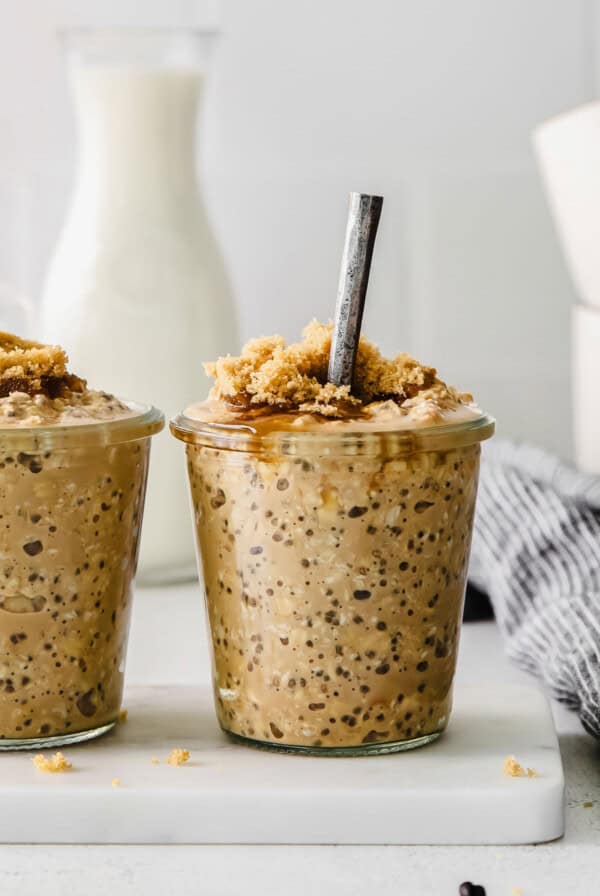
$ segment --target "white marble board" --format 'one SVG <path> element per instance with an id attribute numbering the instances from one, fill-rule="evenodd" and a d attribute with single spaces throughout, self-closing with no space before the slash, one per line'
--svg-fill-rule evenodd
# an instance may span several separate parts
<path id="1" fill-rule="evenodd" d="M 130 688 L 125 699 L 129 719 L 104 739 L 63 749 L 73 766 L 72 771 L 55 775 L 37 772 L 28 753 L 0 754 L 0 843 L 118 843 L 497 844 L 537 843 L 560 837 L 563 832 L 563 771 L 551 714 L 545 698 L 534 689 L 512 686 L 458 688 L 450 728 L 438 742 L 408 753 L 356 759 L 315 758 L 268 753 L 233 744 L 216 727 L 210 691 L 192 687 Z M 537 778 L 508 778 L 503 773 L 503 760 L 509 754 L 538 771 Z M 191 759 L 184 767 L 169 767 L 164 760 L 174 746 L 190 750 Z M 112 787 L 113 778 L 120 778 L 120 787 Z M 161 759 L 160 765 L 151 764 L 152 756 Z"/>

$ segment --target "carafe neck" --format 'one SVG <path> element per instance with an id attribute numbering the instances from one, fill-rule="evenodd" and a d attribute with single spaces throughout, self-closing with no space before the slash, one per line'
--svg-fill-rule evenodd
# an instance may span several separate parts
<path id="1" fill-rule="evenodd" d="M 179 201 L 188 193 L 195 193 L 195 144 L 196 118 L 203 77 L 198 70 L 127 66 L 81 65 L 71 70 L 80 137 L 79 191 L 101 192 L 115 201 L 135 201 L 148 205 L 174 193 Z"/>

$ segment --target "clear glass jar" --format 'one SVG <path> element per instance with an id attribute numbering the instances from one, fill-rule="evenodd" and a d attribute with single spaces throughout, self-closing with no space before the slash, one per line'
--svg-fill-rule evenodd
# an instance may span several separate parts
<path id="1" fill-rule="evenodd" d="M 82 425 L 32 427 L 10 426 L 0 427 L 0 502 L 2 525 L 0 529 L 0 751 L 64 745 L 93 738 L 111 729 L 117 720 L 121 703 L 131 600 L 131 586 L 136 567 L 149 457 L 151 436 L 163 429 L 163 415 L 153 408 L 132 405 L 133 417 Z"/>
<path id="2" fill-rule="evenodd" d="M 172 431 L 185 445 L 212 643 L 215 702 L 220 725 L 235 739 L 264 748 L 313 754 L 354 755 L 392 752 L 419 746 L 437 738 L 448 725 L 478 478 L 480 442 L 493 434 L 494 420 L 484 415 L 470 422 L 406 431 L 369 433 L 336 430 L 326 433 L 277 431 L 261 436 L 249 426 L 231 427 L 200 423 L 180 415 L 171 424 Z"/>

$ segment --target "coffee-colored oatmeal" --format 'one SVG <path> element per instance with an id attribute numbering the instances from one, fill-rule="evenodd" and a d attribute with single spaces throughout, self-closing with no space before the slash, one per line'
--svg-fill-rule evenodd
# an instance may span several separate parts
<path id="1" fill-rule="evenodd" d="M 412 738 L 443 729 L 450 710 L 450 687 L 454 670 L 476 486 L 479 446 L 444 453 L 432 452 L 411 458 L 355 457 L 250 458 L 190 445 L 188 457 L 213 642 L 218 715 L 224 727 L 249 738 L 310 746 L 343 746 Z"/>
<path id="2" fill-rule="evenodd" d="M 75 392 L 66 392 L 59 398 L 52 398 L 42 394 L 30 395 L 23 392 L 14 392 L 0 399 L 0 427 L 19 426 L 23 427 L 80 425 L 90 424 L 134 416 L 133 411 L 127 405 L 107 393 L 86 389 L 83 393 Z"/>
<path id="3" fill-rule="evenodd" d="M 185 441 L 213 647 L 215 698 L 221 727 L 235 735 L 275 746 L 325 749 L 384 750 L 436 736 L 448 723 L 476 492 L 481 438 L 490 436 L 493 425 L 474 405 L 471 395 L 461 394 L 438 379 L 436 371 L 403 354 L 389 361 L 362 338 L 352 391 L 325 383 L 332 328 L 314 322 L 305 331 L 303 343 L 287 347 L 278 337 L 248 343 L 239 358 L 226 358 L 206 367 L 217 379 L 209 400 L 192 406 L 172 424 L 175 434 Z M 485 419 L 486 436 L 462 436 L 452 434 Z M 452 433 L 433 449 L 426 448 L 438 430 Z"/>
<path id="4" fill-rule="evenodd" d="M 60 773 L 71 769 L 72 765 L 61 752 L 57 752 L 47 759 L 43 754 L 39 754 L 33 757 L 32 761 L 37 770 L 46 773 Z"/>
<path id="5" fill-rule="evenodd" d="M 105 433 L 112 422 L 138 418 L 141 414 L 108 394 L 88 390 L 84 381 L 68 372 L 64 351 L 0 334 L 0 387 L 4 376 L 19 387 L 0 398 L 0 709 L 0 741 L 40 740 L 100 728 L 116 721 L 120 708 L 131 597 L 130 587 L 135 568 L 149 452 L 149 437 L 133 438 L 126 433 L 110 442 L 108 435 L 94 438 L 94 426 Z M 86 441 L 79 440 L 80 424 L 86 424 Z"/>

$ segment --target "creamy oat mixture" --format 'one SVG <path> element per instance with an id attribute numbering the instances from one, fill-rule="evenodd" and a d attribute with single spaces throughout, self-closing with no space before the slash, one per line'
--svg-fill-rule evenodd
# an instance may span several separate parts
<path id="1" fill-rule="evenodd" d="M 42 394 L 30 395 L 23 392 L 14 392 L 0 399 L 0 427 L 13 426 L 31 427 L 56 425 L 60 426 L 95 423 L 133 416 L 135 412 L 120 400 L 107 393 L 86 389 L 83 393 L 67 392 L 60 398 L 51 398 Z"/>
<path id="2" fill-rule="evenodd" d="M 61 350 L 0 333 L 0 623 L 0 739 L 38 739 L 98 728 L 116 720 L 120 707 L 131 596 L 130 588 L 135 566 L 149 448 L 149 439 L 107 446 L 93 445 L 52 450 L 47 436 L 42 443 L 37 434 L 45 426 L 101 423 L 132 414 L 129 408 L 111 396 L 87 389 L 85 382 L 68 372 L 66 354 Z M 15 429 L 22 427 L 26 444 L 13 448 Z"/>
<path id="3" fill-rule="evenodd" d="M 402 354 L 390 362 L 365 340 L 361 340 L 353 392 L 325 384 L 331 328 L 314 323 L 307 328 L 303 342 L 287 348 L 279 338 L 249 342 L 239 358 L 224 358 L 206 367 L 217 379 L 210 400 L 188 409 L 185 415 L 240 434 L 247 429 L 259 437 L 278 430 L 301 435 L 297 445 L 288 437 L 286 451 L 226 450 L 210 446 L 210 435 L 186 447 L 213 646 L 216 706 L 221 726 L 235 734 L 274 745 L 319 748 L 379 748 L 440 733 L 449 715 L 477 483 L 479 445 L 409 453 L 383 437 L 391 431 L 480 418 L 470 395 L 461 395 L 438 379 L 435 371 Z M 344 435 L 364 429 L 384 433 L 376 449 L 344 448 Z M 305 431 L 315 430 L 332 436 L 329 451 L 311 450 Z"/>

